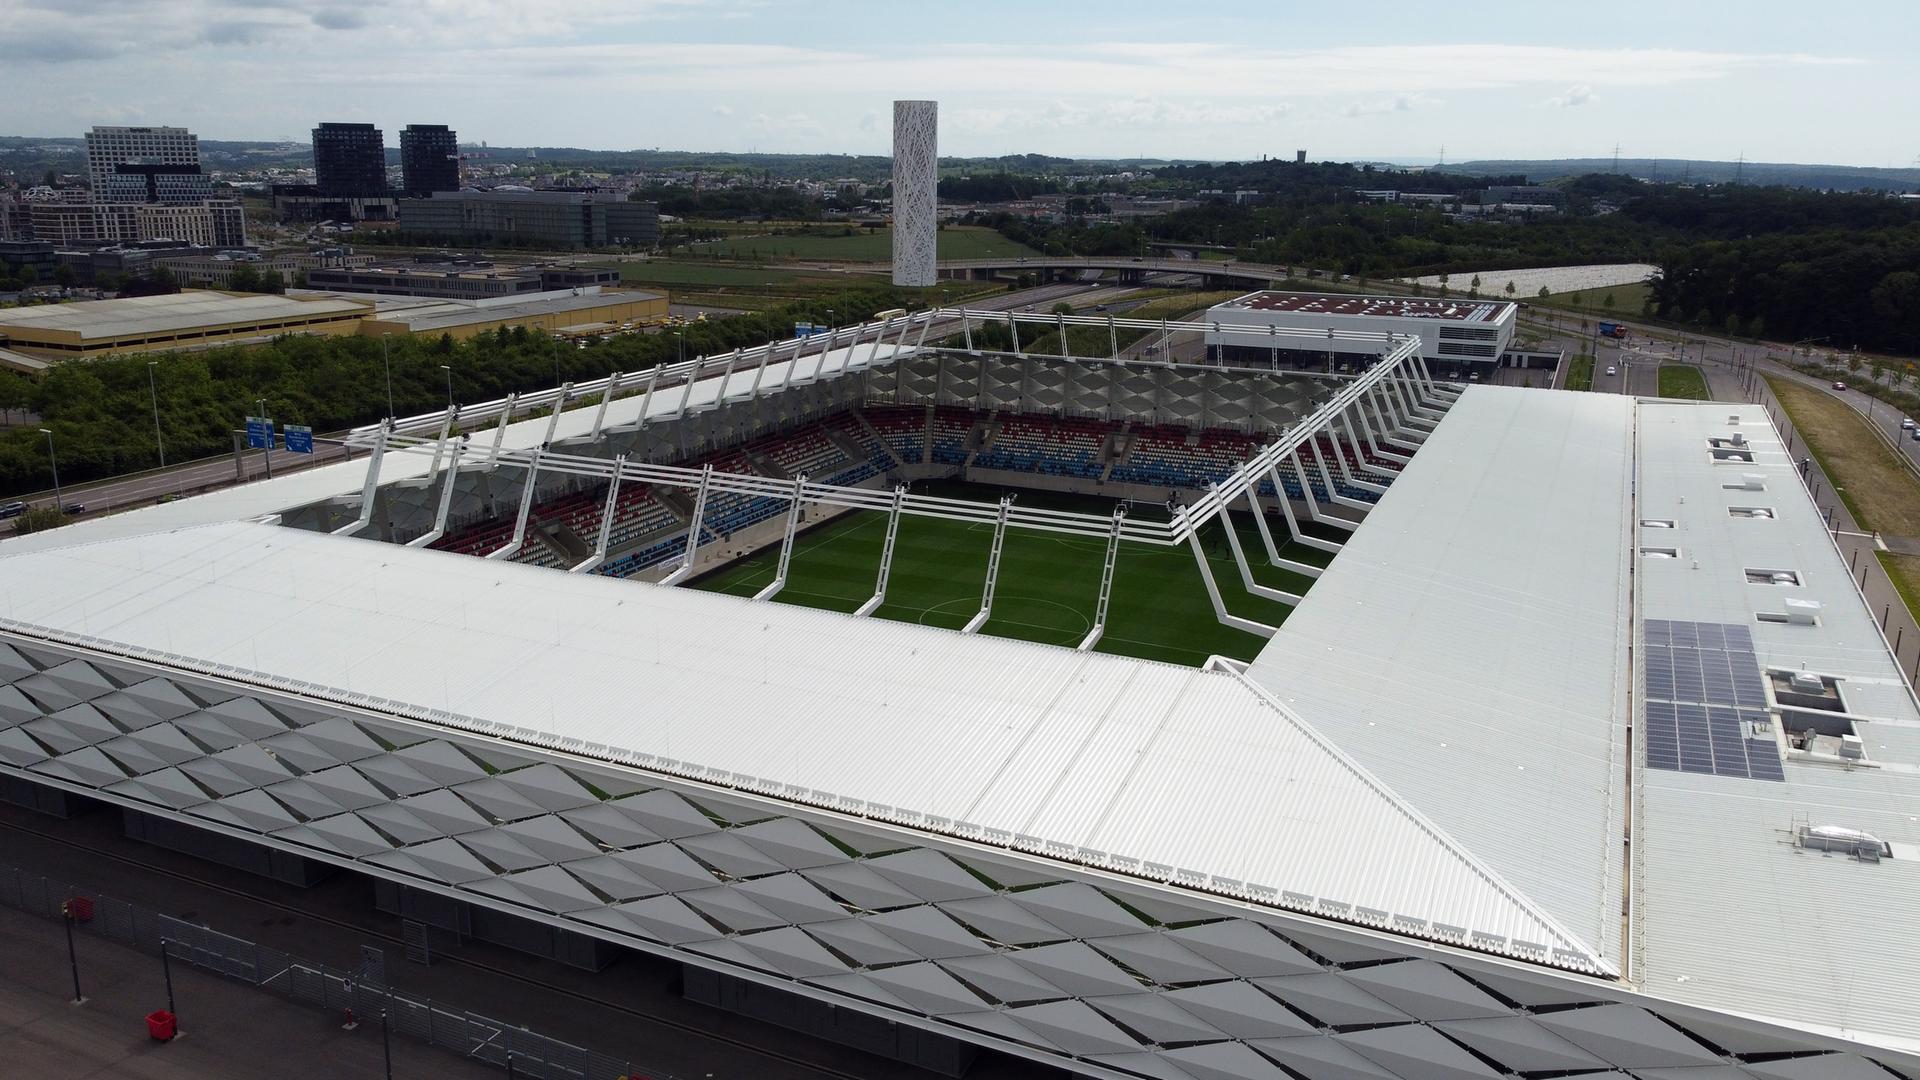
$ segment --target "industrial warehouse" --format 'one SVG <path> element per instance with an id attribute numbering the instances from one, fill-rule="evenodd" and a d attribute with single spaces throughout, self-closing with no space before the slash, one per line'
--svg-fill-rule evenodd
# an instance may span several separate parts
<path id="1" fill-rule="evenodd" d="M 1509 1076 L 1885 1080 L 1920 1068 L 1915 869 L 1920 863 L 1920 707 L 1772 424 L 1759 407 L 1447 384 L 1435 378 L 1419 336 L 1277 325 L 1215 312 L 1178 330 L 1352 357 L 1350 373 L 1290 370 L 1260 357 L 1201 366 L 997 351 L 986 328 L 1167 331 L 1165 322 L 941 310 L 371 426 L 348 436 L 365 454 L 342 463 L 0 543 L 0 770 L 13 800 L 52 808 L 81 797 L 121 808 L 147 837 L 233 862 L 266 850 L 373 878 L 400 909 L 484 908 L 566 932 L 566 958 L 593 966 L 631 949 L 684 964 L 690 991 L 716 977 L 787 992 L 796 1010 L 842 1008 L 951 1041 L 955 1072 L 975 1045 L 1112 1080 L 1483 1080 Z M 1185 664 L 1135 656 L 1110 631 L 1145 554 L 1178 565 L 1210 617 L 1254 641 L 1249 659 L 1215 653 Z M 1002 554 L 1038 538 L 1097 567 L 1097 614 L 1074 645 L 1018 640 L 993 621 L 1023 591 Z M 989 552 L 978 607 L 957 630 L 875 614 L 910 583 L 914 531 L 951 525 Z M 785 586 L 823 556 L 795 540 L 854 516 L 882 531 L 868 604 L 827 611 Z M 1085 514 L 1014 497 L 1112 482 L 1166 503 Z M 699 587 L 753 550 L 778 551 L 777 571 L 749 597 Z M 997 502 L 929 496 L 911 485 L 958 478 L 1000 485 Z M 1261 580 L 1282 563 L 1306 582 L 1290 593 Z"/>
<path id="2" fill-rule="evenodd" d="M 668 300 L 664 294 L 586 286 L 545 292 L 522 292 L 478 299 L 387 297 L 367 294 L 296 291 L 286 296 L 191 290 L 169 295 L 87 301 L 0 311 L 0 365 L 37 371 L 52 363 L 127 353 L 153 352 L 262 341 L 283 334 L 357 335 L 376 336 L 397 333 L 450 334 L 456 341 L 504 327 L 525 326 L 563 334 L 584 327 L 657 325 L 667 318 Z"/>

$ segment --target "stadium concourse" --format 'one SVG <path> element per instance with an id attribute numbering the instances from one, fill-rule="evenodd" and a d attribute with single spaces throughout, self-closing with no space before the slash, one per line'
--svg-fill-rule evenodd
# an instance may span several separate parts
<path id="1" fill-rule="evenodd" d="M 1209 1080 L 1635 1077 L 1641 1080 L 1861 1080 L 1920 1076 L 1916 867 L 1920 856 L 1920 709 L 1770 422 L 1758 407 L 1434 383 L 1410 341 L 1387 336 L 1359 374 L 1123 362 L 1113 320 L 1107 356 L 987 349 L 968 313 L 943 313 L 375 427 L 353 437 L 371 453 L 342 464 L 0 543 L 0 773 L 9 797 L 97 799 L 142 820 L 355 872 L 436 902 L 507 912 L 569 938 L 675 958 L 703 979 L 718 975 L 1096 1077 Z M 1114 570 L 1142 550 L 1184 570 L 1198 610 L 1255 646 L 1171 663 L 1100 651 L 1112 598 L 1163 572 Z M 994 636 L 1002 553 L 1047 537 L 1089 554 L 1090 630 L 1073 645 Z M 957 630 L 885 617 L 890 579 L 960 572 L 911 564 L 913 529 L 935 523 L 985 538 L 979 610 Z M 872 596 L 849 612 L 800 598 L 807 542 L 852 519 L 878 536 Z M 757 549 L 772 575 L 749 596 L 687 587 L 734 572 Z"/>

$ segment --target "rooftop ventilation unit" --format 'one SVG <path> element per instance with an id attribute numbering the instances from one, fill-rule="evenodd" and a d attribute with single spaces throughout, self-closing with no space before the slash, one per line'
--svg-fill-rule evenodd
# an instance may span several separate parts
<path id="1" fill-rule="evenodd" d="M 1823 605 L 1817 601 L 1796 598 L 1786 600 L 1784 604 L 1788 623 L 1792 625 L 1807 626 L 1817 625 Z"/>
<path id="2" fill-rule="evenodd" d="M 1733 446 L 1740 447 L 1747 445 L 1747 440 L 1743 433 L 1736 432 L 1729 438 Z"/>
<path id="3" fill-rule="evenodd" d="M 1797 838 L 1800 846 L 1806 849 L 1842 853 L 1867 862 L 1877 862 L 1891 856 L 1891 849 L 1884 841 L 1864 831 L 1837 826 L 1801 826 Z"/>
<path id="4" fill-rule="evenodd" d="M 1826 690 L 1826 681 L 1819 676 L 1807 671 L 1803 670 L 1793 673 L 1789 681 L 1790 686 L 1794 692 L 1817 695 L 1823 695 Z"/>
<path id="5" fill-rule="evenodd" d="M 1741 418 L 1740 414 L 1729 414 L 1727 422 L 1729 426 L 1738 426 L 1741 422 Z"/>
<path id="6" fill-rule="evenodd" d="M 1739 482 L 1723 485 L 1726 490 L 1759 491 L 1766 491 L 1765 482 L 1766 478 L 1764 474 L 1747 473 L 1741 476 Z"/>

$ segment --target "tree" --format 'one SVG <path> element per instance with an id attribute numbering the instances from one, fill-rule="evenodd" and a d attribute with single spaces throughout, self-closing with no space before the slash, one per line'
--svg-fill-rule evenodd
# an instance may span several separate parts
<path id="1" fill-rule="evenodd" d="M 1072 314 L 1074 310 L 1071 304 L 1063 301 L 1055 304 L 1051 309 L 1052 313 L 1058 315 L 1068 315 Z"/>
<path id="2" fill-rule="evenodd" d="M 1539 289 L 1536 295 L 1543 300 L 1549 297 L 1550 293 L 1548 287 L 1543 284 Z"/>
<path id="3" fill-rule="evenodd" d="M 260 292 L 260 276 L 258 271 L 249 264 L 242 263 L 233 267 L 229 272 L 226 283 L 227 289 L 238 292 Z"/>
<path id="4" fill-rule="evenodd" d="M 72 288 L 76 281 L 76 275 L 72 266 L 66 263 L 62 263 L 55 267 L 53 275 L 54 282 L 64 290 Z"/>
<path id="5" fill-rule="evenodd" d="M 1507 296 L 1511 297 L 1516 294 L 1516 284 L 1510 279 L 1505 286 L 1504 291 Z"/>
<path id="6" fill-rule="evenodd" d="M 59 527 L 67 524 L 68 518 L 61 510 L 49 507 L 38 507 L 26 511 L 14 519 L 13 530 L 16 535 L 24 535 Z"/>
<path id="7" fill-rule="evenodd" d="M 1846 367 L 1849 373 L 1857 376 L 1863 366 L 1863 362 L 1857 354 L 1853 354 L 1848 357 L 1846 361 Z"/>
<path id="8" fill-rule="evenodd" d="M 1610 312 L 1615 306 L 1616 301 L 1614 293 L 1609 292 L 1604 295 L 1602 302 L 1602 307 Z"/>

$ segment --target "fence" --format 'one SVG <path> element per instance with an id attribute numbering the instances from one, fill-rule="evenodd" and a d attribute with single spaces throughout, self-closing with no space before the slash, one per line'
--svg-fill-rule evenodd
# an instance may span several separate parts
<path id="1" fill-rule="evenodd" d="M 352 1012 L 359 1021 L 377 1022 L 383 1010 L 393 1031 L 507 1070 L 510 1075 L 538 1080 L 639 1080 L 630 1063 L 471 1012 L 404 994 L 368 972 L 348 972 L 302 960 L 289 954 L 113 898 L 94 895 L 92 919 L 74 928 L 159 956 L 164 947 L 167 957 L 329 1012 Z M 64 902 L 87 891 L 17 867 L 0 863 L 0 904 L 49 919 L 62 919 Z M 654 1080 L 672 1080 L 666 1073 L 648 1072 Z"/>

